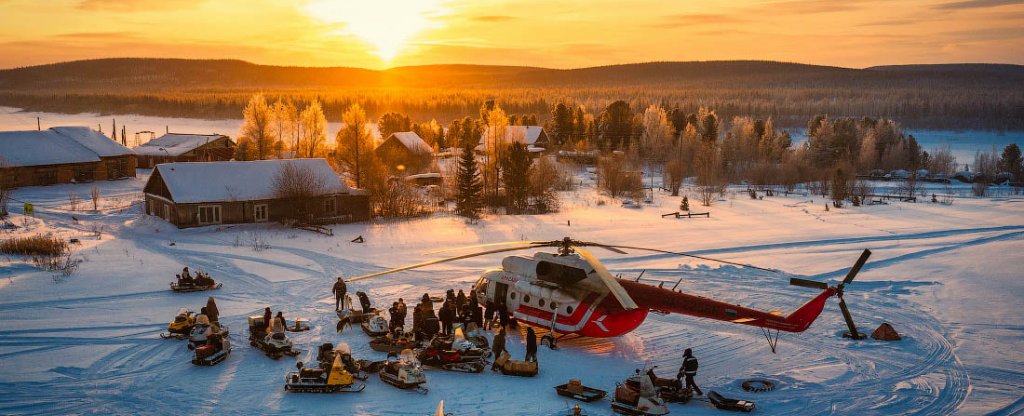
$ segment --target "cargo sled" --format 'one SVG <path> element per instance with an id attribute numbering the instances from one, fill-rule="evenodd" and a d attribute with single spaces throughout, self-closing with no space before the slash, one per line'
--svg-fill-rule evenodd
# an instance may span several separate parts
<path id="1" fill-rule="evenodd" d="M 194 356 L 192 363 L 199 366 L 214 366 L 227 358 L 231 351 L 231 347 L 230 343 L 227 339 L 226 334 L 221 339 L 196 347 L 194 351 Z"/>
<path id="2" fill-rule="evenodd" d="M 537 362 L 511 360 L 509 355 L 507 352 L 503 352 L 499 358 L 495 361 L 495 365 L 502 374 L 523 377 L 531 377 L 536 376 L 539 372 L 539 367 Z"/>
<path id="3" fill-rule="evenodd" d="M 746 412 L 752 412 L 756 406 L 754 402 L 727 398 L 714 391 L 710 391 L 707 396 L 712 405 L 721 410 L 726 410 Z"/>
<path id="4" fill-rule="evenodd" d="M 557 394 L 561 396 L 573 398 L 573 399 L 585 402 L 591 402 L 603 399 L 607 395 L 607 391 L 589 387 L 583 385 L 580 380 L 574 379 L 570 379 L 568 383 L 560 385 L 555 387 Z"/>

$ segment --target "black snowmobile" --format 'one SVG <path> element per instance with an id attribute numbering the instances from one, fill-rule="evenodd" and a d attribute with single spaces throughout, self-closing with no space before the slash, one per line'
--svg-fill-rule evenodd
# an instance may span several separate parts
<path id="1" fill-rule="evenodd" d="M 344 368 L 339 359 L 337 359 L 326 368 L 306 368 L 301 361 L 296 364 L 298 371 L 286 373 L 284 390 L 299 392 L 332 393 L 339 392 L 360 392 L 365 388 L 365 384 L 355 382 L 355 376 Z"/>
<path id="2" fill-rule="evenodd" d="M 209 324 L 198 322 L 196 322 L 191 331 L 189 338 L 188 349 L 193 350 L 207 343 L 207 337 L 206 333 L 210 326 Z M 219 326 L 221 336 L 226 338 L 229 334 L 229 330 L 227 326 Z"/>
<path id="3" fill-rule="evenodd" d="M 692 399 L 693 395 L 692 389 L 684 388 L 682 382 L 678 379 L 661 378 L 656 375 L 654 371 L 657 366 L 648 369 L 647 374 L 657 391 L 659 397 L 667 402 L 678 403 L 687 403 Z"/>
<path id="4" fill-rule="evenodd" d="M 294 356 L 298 355 L 298 351 L 293 350 L 293 345 L 291 341 L 284 333 L 274 334 L 267 334 L 263 316 L 251 316 L 248 318 L 249 330 L 249 339 L 250 345 L 262 351 L 269 357 L 276 360 L 284 356 Z"/>
<path id="5" fill-rule="evenodd" d="M 351 354 L 349 345 L 343 342 L 335 348 L 333 344 L 329 343 L 324 343 L 319 347 L 317 355 L 317 361 L 319 364 L 319 368 L 326 370 L 330 369 L 336 358 L 340 356 L 342 367 L 360 381 L 368 379 L 370 373 L 377 372 L 381 368 L 383 361 L 356 360 Z"/>
<path id="6" fill-rule="evenodd" d="M 179 274 L 176 275 L 178 281 L 170 283 L 170 288 L 175 292 L 194 292 L 218 289 L 222 287 L 222 283 L 217 283 L 210 277 L 208 273 L 201 271 L 197 271 L 195 277 L 190 277 L 184 278 Z"/>
<path id="7" fill-rule="evenodd" d="M 418 351 L 417 358 L 425 365 L 440 368 L 451 371 L 471 373 L 481 373 L 487 364 L 486 356 L 490 354 L 490 350 L 484 350 L 473 347 L 460 349 L 453 346 L 452 338 L 438 335 L 434 338 L 427 347 Z"/>

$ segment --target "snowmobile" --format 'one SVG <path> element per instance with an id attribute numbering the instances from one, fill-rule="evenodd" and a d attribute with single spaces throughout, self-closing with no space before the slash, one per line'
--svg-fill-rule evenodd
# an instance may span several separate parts
<path id="1" fill-rule="evenodd" d="M 504 352 L 495 360 L 495 365 L 502 374 L 507 375 L 526 377 L 531 377 L 536 376 L 539 372 L 539 367 L 537 362 L 511 360 L 508 352 Z"/>
<path id="2" fill-rule="evenodd" d="M 624 383 L 617 383 L 615 392 L 611 407 L 615 413 L 632 416 L 657 416 L 669 414 L 669 410 L 664 400 L 660 398 L 649 376 L 641 373 L 639 369 L 633 375 L 626 379 Z"/>
<path id="3" fill-rule="evenodd" d="M 658 393 L 658 396 L 667 402 L 676 403 L 687 403 L 693 398 L 693 390 L 689 388 L 684 388 L 682 382 L 678 379 L 661 378 L 656 375 L 654 370 L 657 366 L 649 368 L 646 373 Z"/>
<path id="4" fill-rule="evenodd" d="M 756 406 L 754 402 L 727 398 L 714 391 L 709 391 L 707 399 L 717 408 L 723 410 L 729 410 L 747 412 L 752 412 Z"/>
<path id="5" fill-rule="evenodd" d="M 196 276 L 188 279 L 183 279 L 181 275 L 177 274 L 177 282 L 170 282 L 170 288 L 175 292 L 194 292 L 218 289 L 222 287 L 222 283 L 217 283 L 205 272 L 201 271 L 197 271 Z"/>
<path id="6" fill-rule="evenodd" d="M 160 333 L 161 338 L 169 339 L 167 338 L 183 339 L 188 338 L 195 324 L 195 318 L 193 312 L 186 308 L 179 309 L 174 318 L 168 325 L 168 333 Z"/>
<path id="7" fill-rule="evenodd" d="M 419 345 L 410 334 L 402 334 L 397 337 L 393 334 L 389 333 L 387 335 L 375 338 L 369 342 L 370 347 L 375 351 L 384 352 L 391 354 L 396 354 L 406 349 L 414 349 L 419 347 Z"/>
<path id="8" fill-rule="evenodd" d="M 487 364 L 485 358 L 489 351 L 474 348 L 468 349 L 460 349 L 454 348 L 450 338 L 441 336 L 436 336 L 431 342 L 428 347 L 419 350 L 417 357 L 424 365 L 440 368 L 451 371 L 471 373 L 481 373 Z"/>
<path id="9" fill-rule="evenodd" d="M 286 373 L 284 390 L 288 391 L 328 393 L 341 392 L 360 392 L 365 388 L 365 384 L 355 382 L 355 376 L 343 367 L 341 355 L 336 355 L 332 363 L 328 368 L 306 368 L 301 361 L 296 364 L 298 371 Z"/>
<path id="10" fill-rule="evenodd" d="M 462 328 L 462 333 L 465 340 L 473 344 L 476 348 L 489 349 L 489 342 L 484 332 L 473 322 L 468 322 Z"/>
<path id="11" fill-rule="evenodd" d="M 231 346 L 226 332 L 219 335 L 211 335 L 209 342 L 195 348 L 194 355 L 192 362 L 194 365 L 205 366 L 212 366 L 217 364 L 227 358 L 231 351 Z"/>
<path id="12" fill-rule="evenodd" d="M 352 306 L 350 296 L 346 295 L 342 309 L 337 312 L 339 319 L 352 323 L 361 323 L 376 315 L 377 311 L 375 308 L 372 308 L 368 297 L 364 292 L 357 292 L 357 297 L 359 298 L 361 310 L 357 310 Z"/>
<path id="13" fill-rule="evenodd" d="M 189 336 L 189 340 L 188 349 L 195 349 L 207 343 L 207 331 L 213 323 L 205 323 L 197 321 L 193 327 Z M 229 330 L 227 326 L 220 326 L 218 325 L 221 336 L 226 338 L 229 334 Z"/>
<path id="14" fill-rule="evenodd" d="M 401 352 L 398 360 L 394 361 L 390 360 L 393 355 L 389 354 L 389 358 L 379 372 L 380 379 L 385 382 L 401 389 L 413 389 L 422 394 L 426 394 L 428 390 L 420 386 L 427 381 L 420 364 L 412 350 L 406 349 Z"/>
<path id="15" fill-rule="evenodd" d="M 332 366 L 335 359 L 340 357 L 343 368 L 350 373 L 357 379 L 362 380 L 368 379 L 370 373 L 379 371 L 383 362 L 375 362 L 367 360 L 356 360 L 352 357 L 350 346 L 346 343 L 342 342 L 336 348 L 330 343 L 323 343 L 319 348 L 317 356 L 317 360 L 321 369 L 327 370 Z"/>
<path id="16" fill-rule="evenodd" d="M 251 316 L 248 318 L 249 330 L 249 339 L 250 345 L 262 351 L 269 357 L 276 360 L 285 355 L 292 356 L 298 355 L 298 351 L 293 350 L 293 345 L 290 339 L 283 333 L 269 334 L 265 331 L 264 316 Z"/>
<path id="17" fill-rule="evenodd" d="M 378 313 L 361 322 L 361 327 L 366 334 L 372 337 L 377 337 L 387 335 L 389 332 L 389 328 L 388 321 Z"/>

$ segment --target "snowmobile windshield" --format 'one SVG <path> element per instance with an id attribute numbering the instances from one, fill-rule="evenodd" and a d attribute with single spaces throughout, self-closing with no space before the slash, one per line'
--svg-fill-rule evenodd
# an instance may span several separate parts
<path id="1" fill-rule="evenodd" d="M 640 384 L 640 392 L 641 396 L 646 397 L 652 397 L 656 394 L 655 389 L 650 377 L 641 377 Z"/>
<path id="2" fill-rule="evenodd" d="M 400 361 L 404 364 L 412 364 L 416 363 L 416 359 L 415 354 L 411 349 L 406 349 L 401 352 L 400 357 Z"/>
<path id="3" fill-rule="evenodd" d="M 347 343 L 343 342 L 339 343 L 335 349 L 336 352 L 342 354 L 351 354 L 351 349 L 350 347 Z"/>
<path id="4" fill-rule="evenodd" d="M 177 311 L 176 316 L 186 316 L 192 313 L 191 312 L 189 309 L 185 308 L 181 308 Z"/>

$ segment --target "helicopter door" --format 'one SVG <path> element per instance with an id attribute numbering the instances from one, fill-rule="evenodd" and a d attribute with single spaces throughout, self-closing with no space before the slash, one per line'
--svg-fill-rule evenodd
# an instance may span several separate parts
<path id="1" fill-rule="evenodd" d="M 499 282 L 495 282 L 495 286 L 494 299 L 496 305 L 500 307 L 507 307 L 508 287 L 506 283 Z"/>

